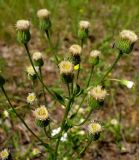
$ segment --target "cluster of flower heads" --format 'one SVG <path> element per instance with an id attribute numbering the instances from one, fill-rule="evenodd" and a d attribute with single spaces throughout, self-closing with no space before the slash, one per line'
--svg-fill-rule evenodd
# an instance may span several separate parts
<path id="1" fill-rule="evenodd" d="M 68 83 L 72 83 L 72 82 L 74 78 L 74 67 L 79 66 L 80 62 L 81 62 L 82 44 L 88 37 L 89 30 L 90 26 L 90 22 L 84 20 L 79 22 L 79 25 L 78 36 L 81 41 L 81 46 L 77 44 L 73 44 L 69 49 L 70 56 L 71 55 L 70 60 L 64 60 L 60 62 L 58 66 L 59 68 L 60 74 L 65 82 Z M 132 51 L 134 43 L 138 40 L 138 38 L 136 34 L 132 31 L 128 30 L 124 30 L 120 32 L 119 36 L 116 40 L 115 45 L 118 50 L 122 53 L 120 54 L 127 53 L 127 54 Z M 30 35 L 29 31 L 30 27 L 30 22 L 26 20 L 19 20 L 16 25 L 17 31 L 17 38 L 19 42 L 26 44 L 30 39 Z M 102 86 L 98 85 L 91 88 L 88 92 L 89 101 L 90 100 L 94 102 L 99 102 L 104 101 L 105 97 L 108 95 L 106 90 L 102 87 Z M 49 115 L 46 106 L 42 105 L 34 111 L 34 114 L 38 125 L 41 127 L 47 126 L 49 122 Z M 46 9 L 42 9 L 37 12 L 37 16 L 39 19 L 39 25 L 40 29 L 48 33 L 49 28 L 50 29 L 51 25 L 50 16 L 50 12 Z M 95 140 L 99 138 L 99 136 L 102 131 L 102 125 L 98 122 L 94 121 L 89 124 L 88 129 L 89 133 L 95 138 Z M 44 61 L 43 63 L 42 54 L 39 52 L 35 52 L 32 57 L 33 60 L 35 65 L 35 70 L 38 72 L 39 67 L 43 66 Z M 90 53 L 90 61 L 92 65 L 97 65 L 99 61 L 99 58 L 101 54 L 101 51 L 97 50 L 92 50 Z M 35 72 L 33 67 L 29 65 L 26 70 L 28 74 L 28 76 L 32 78 L 32 79 L 36 78 L 36 72 Z M 36 101 L 36 97 L 35 93 L 29 93 L 28 97 L 27 98 L 27 103 L 32 104 Z M 53 137 L 54 136 L 60 132 L 61 128 L 57 128 L 51 133 Z M 127 82 L 123 80 L 123 84 L 128 86 L 130 89 L 133 85 L 133 83 L 131 82 L 127 84 Z M 65 141 L 67 137 L 67 133 L 62 136 L 61 141 Z M 0 155 L 6 155 L 6 151 L 2 151 L 4 153 Z M 116 123 L 114 120 L 112 123 Z"/>

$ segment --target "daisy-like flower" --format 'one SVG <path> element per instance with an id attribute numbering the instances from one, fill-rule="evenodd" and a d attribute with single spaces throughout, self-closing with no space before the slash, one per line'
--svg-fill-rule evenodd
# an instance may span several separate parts
<path id="1" fill-rule="evenodd" d="M 5 149 L 1 151 L 0 154 L 0 158 L 3 160 L 10 160 L 9 157 L 10 157 L 10 153 L 9 153 L 8 149 Z"/>
<path id="2" fill-rule="evenodd" d="M 38 52 L 34 52 L 33 54 L 33 58 L 35 66 L 42 67 L 44 63 L 42 56 L 42 53 Z"/>
<path id="3" fill-rule="evenodd" d="M 134 43 L 138 40 L 138 36 L 135 34 L 136 33 L 130 30 L 124 30 L 120 32 L 120 38 L 127 40 L 132 43 Z"/>
<path id="4" fill-rule="evenodd" d="M 89 123 L 88 129 L 89 133 L 93 135 L 94 135 L 98 134 L 102 132 L 102 127 L 100 123 L 94 121 L 94 123 L 93 121 L 90 125 Z"/>
<path id="5" fill-rule="evenodd" d="M 30 22 L 27 20 L 18 20 L 16 24 L 16 29 L 21 31 L 25 31 L 30 29 Z"/>
<path id="6" fill-rule="evenodd" d="M 36 75 L 36 74 L 32 66 L 31 65 L 27 67 L 26 70 L 29 76 L 33 76 Z M 38 73 L 38 67 L 35 67 L 35 68 Z"/>
<path id="7" fill-rule="evenodd" d="M 34 52 L 33 55 L 33 60 L 37 60 L 36 61 L 40 59 L 42 59 L 42 53 L 40 52 Z"/>
<path id="8" fill-rule="evenodd" d="M 36 100 L 36 97 L 35 93 L 29 93 L 27 97 L 27 101 L 29 104 L 33 104 Z"/>
<path id="9" fill-rule="evenodd" d="M 38 18 L 42 19 L 46 19 L 50 16 L 50 12 L 46 9 L 41 9 L 37 11 L 37 14 Z"/>
<path id="10" fill-rule="evenodd" d="M 73 64 L 69 61 L 61 61 L 60 65 L 59 63 L 60 74 L 71 74 L 73 71 Z"/>
<path id="11" fill-rule="evenodd" d="M 89 29 L 90 25 L 90 22 L 88 21 L 83 20 L 79 22 L 79 25 L 80 29 L 86 29 L 84 30 Z"/>
<path id="12" fill-rule="evenodd" d="M 76 55 L 74 56 L 79 55 L 80 55 L 82 50 L 80 45 L 76 44 L 72 45 L 69 49 L 69 51 L 73 56 Z"/>
<path id="13" fill-rule="evenodd" d="M 92 50 L 90 53 L 90 57 L 95 58 L 100 56 L 101 55 L 101 51 L 97 50 Z"/>
<path id="14" fill-rule="evenodd" d="M 5 118 L 9 118 L 9 112 L 6 110 L 3 111 L 3 115 Z"/>
<path id="15" fill-rule="evenodd" d="M 90 96 L 99 101 L 104 100 L 107 94 L 107 92 L 104 88 L 103 90 L 101 85 L 100 87 L 99 85 L 93 88 L 88 92 L 89 96 Z"/>
<path id="16" fill-rule="evenodd" d="M 38 120 L 44 121 L 48 119 L 49 117 L 48 111 L 47 110 L 45 106 L 43 104 L 41 107 L 37 108 L 34 112 L 35 118 Z"/>

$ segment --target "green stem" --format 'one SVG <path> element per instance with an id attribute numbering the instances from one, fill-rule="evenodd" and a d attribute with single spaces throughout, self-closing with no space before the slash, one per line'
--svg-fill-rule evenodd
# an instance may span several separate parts
<path id="1" fill-rule="evenodd" d="M 37 72 L 33 63 L 29 50 L 27 44 L 24 44 L 27 54 L 29 58 L 31 64 L 37 77 L 42 85 L 48 92 L 52 97 L 54 97 L 53 93 L 51 91 L 43 82 Z"/>
<path id="2" fill-rule="evenodd" d="M 47 102 L 45 94 L 45 89 L 43 85 L 42 86 L 43 93 L 45 104 L 47 104 Z M 43 81 L 42 70 L 40 66 L 39 68 L 40 76 L 42 83 Z"/>
<path id="3" fill-rule="evenodd" d="M 53 160 L 57 160 L 57 155 L 58 149 L 60 142 L 60 138 L 61 140 L 62 135 L 65 125 L 69 111 L 70 111 L 71 105 L 73 101 L 73 95 L 71 99 L 70 99 L 65 111 L 64 117 L 61 125 L 61 128 L 57 142 L 55 152 L 55 159 Z"/>
<path id="4" fill-rule="evenodd" d="M 92 140 L 89 140 L 88 144 L 87 144 L 85 148 L 84 146 L 84 148 L 80 153 L 79 157 L 82 157 L 83 156 L 85 152 L 88 148 L 92 142 Z"/>
<path id="5" fill-rule="evenodd" d="M 80 65 L 79 63 L 79 68 L 77 74 L 77 80 L 76 80 L 78 83 L 78 80 L 80 72 Z"/>
<path id="6" fill-rule="evenodd" d="M 90 75 L 87 83 L 86 88 L 89 87 L 89 86 L 92 76 L 94 68 L 94 65 L 92 65 Z"/>
<path id="7" fill-rule="evenodd" d="M 79 124 L 78 124 L 72 126 L 80 126 L 84 124 L 89 118 L 92 113 L 93 109 L 92 108 L 86 117 L 84 121 Z"/>
<path id="8" fill-rule="evenodd" d="M 71 95 L 69 83 L 67 83 L 67 85 L 69 97 L 69 99 Z"/>
<path id="9" fill-rule="evenodd" d="M 46 33 L 49 44 L 52 50 L 54 50 L 53 44 L 52 45 L 51 39 L 49 33 L 49 31 L 47 30 L 44 32 Z M 54 57 L 57 65 L 59 64 L 59 61 L 57 56 L 55 52 L 56 51 L 52 52 L 54 53 Z"/>
<path id="10" fill-rule="evenodd" d="M 120 59 L 122 55 L 122 53 L 120 51 L 117 57 L 112 65 L 104 75 L 100 81 L 99 83 L 102 83 L 107 76 L 113 69 L 116 65 L 117 63 Z"/>
<path id="11" fill-rule="evenodd" d="M 4 92 L 5 97 L 7 100 L 9 104 L 13 111 L 20 120 L 28 130 L 37 140 L 41 142 L 42 145 L 46 148 L 50 147 L 49 146 L 49 145 L 45 143 L 32 131 L 29 127 L 21 116 L 17 113 L 12 104 L 10 101 L 10 100 L 4 88 L 5 87 L 1 87 L 3 94 Z"/>

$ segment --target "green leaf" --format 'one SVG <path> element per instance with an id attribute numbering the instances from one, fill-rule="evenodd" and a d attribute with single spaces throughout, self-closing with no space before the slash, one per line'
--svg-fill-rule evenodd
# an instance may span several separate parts
<path id="1" fill-rule="evenodd" d="M 83 92 L 83 88 L 82 90 L 78 84 L 76 84 L 76 88 L 74 92 L 74 94 L 76 97 L 82 94 Z"/>
<path id="2" fill-rule="evenodd" d="M 65 103 L 64 99 L 60 94 L 55 91 L 53 91 L 54 94 L 56 99 L 63 105 L 65 105 Z"/>

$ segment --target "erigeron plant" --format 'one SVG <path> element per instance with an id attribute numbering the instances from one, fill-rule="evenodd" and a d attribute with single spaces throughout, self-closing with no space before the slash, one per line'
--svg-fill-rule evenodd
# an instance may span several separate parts
<path id="1" fill-rule="evenodd" d="M 97 50 L 92 50 L 90 53 L 89 62 L 91 65 L 90 73 L 87 76 L 87 83 L 82 88 L 79 81 L 80 73 L 80 67 L 82 64 L 82 53 L 84 49 L 83 47 L 88 38 L 90 25 L 89 21 L 80 21 L 79 24 L 78 37 L 81 44 L 74 44 L 69 48 L 70 58 L 59 61 L 58 55 L 54 51 L 55 63 L 59 69 L 59 73 L 61 77 L 63 84 L 67 86 L 68 94 L 60 94 L 48 86 L 48 84 L 45 84 L 43 80 L 42 69 L 45 63 L 43 59 L 42 53 L 36 51 L 32 56 L 29 47 L 29 42 L 31 38 L 30 29 L 30 22 L 27 20 L 19 20 L 16 24 L 17 36 L 17 40 L 22 44 L 25 49 L 30 62 L 30 66 L 26 68 L 27 74 L 30 80 L 34 83 L 35 81 L 39 82 L 42 86 L 44 99 L 44 104 L 35 103 L 38 99 L 37 94 L 32 91 L 27 97 L 27 102 L 32 105 L 36 105 L 36 108 L 33 113 L 35 117 L 34 121 L 38 127 L 44 130 L 46 140 L 35 133 L 25 121 L 23 117 L 17 112 L 16 108 L 14 108 L 7 94 L 4 86 L 5 80 L 1 74 L 0 77 L 0 85 L 1 89 L 14 113 L 18 117 L 28 130 L 36 139 L 42 145 L 46 148 L 47 155 L 47 159 L 54 160 L 58 160 L 61 153 L 59 149 L 68 138 L 68 137 L 72 137 L 72 142 L 74 139 L 71 134 L 74 132 L 77 133 L 83 133 L 82 136 L 85 135 L 85 138 L 78 139 L 78 146 L 75 142 L 71 148 L 69 159 L 73 156 L 79 158 L 83 156 L 89 145 L 93 142 L 98 140 L 103 130 L 102 124 L 96 121 L 89 121 L 90 116 L 94 110 L 99 109 L 103 106 L 103 103 L 109 94 L 108 93 L 103 85 L 103 83 L 120 59 L 125 53 L 128 54 L 132 51 L 134 45 L 138 38 L 136 34 L 132 31 L 127 30 L 123 30 L 119 35 L 115 42 L 115 46 L 118 50 L 119 53 L 114 62 L 100 78 L 95 84 L 90 86 L 90 83 L 92 79 L 93 73 L 95 69 L 99 63 L 101 52 Z M 46 94 L 49 94 L 52 98 L 53 101 L 56 101 L 64 107 L 65 111 L 64 116 L 61 120 L 61 124 L 59 124 L 59 127 L 52 129 L 52 124 L 55 123 L 51 120 L 51 116 L 49 112 L 50 108 L 47 107 L 47 103 Z M 42 9 L 37 12 L 37 16 L 39 20 L 39 27 L 46 35 L 51 48 L 53 49 L 54 45 L 51 40 L 50 30 L 52 26 L 50 16 L 50 12 L 46 9 Z M 87 109 L 89 110 L 87 116 L 83 120 L 76 124 L 76 119 L 83 104 L 86 98 L 87 99 L 88 105 Z M 130 89 L 133 84 L 127 84 L 127 81 L 120 80 L 121 84 L 127 85 Z M 85 134 L 82 130 L 82 125 L 86 125 L 88 129 Z M 72 109 L 77 102 L 79 103 L 76 109 L 71 112 Z M 80 145 L 86 140 L 88 140 L 87 144 L 83 147 Z M 75 147 L 79 149 L 74 152 Z M 0 155 L 4 155 L 2 150 Z M 89 125 L 86 123 L 90 123 Z M 77 143 L 77 136 L 76 141 Z"/>

